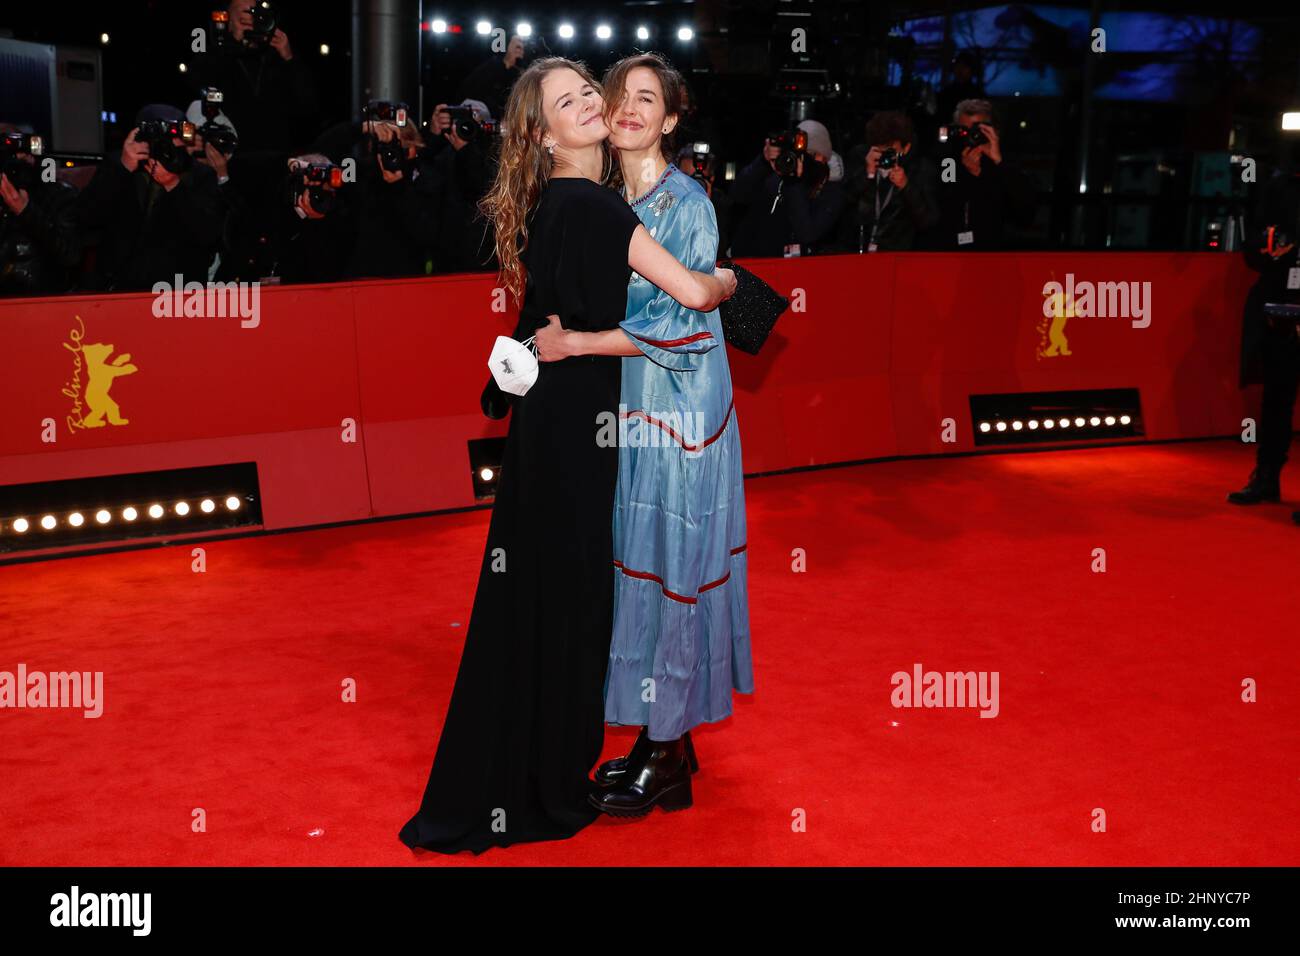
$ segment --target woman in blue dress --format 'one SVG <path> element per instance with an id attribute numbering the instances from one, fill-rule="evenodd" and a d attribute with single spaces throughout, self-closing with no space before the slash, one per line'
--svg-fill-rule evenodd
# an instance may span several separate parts
<path id="1" fill-rule="evenodd" d="M 698 766 L 688 731 L 702 723 L 720 721 L 732 714 L 732 692 L 753 693 L 747 594 L 747 546 L 740 439 L 719 312 L 690 310 L 633 271 L 628 287 L 627 314 L 619 329 L 602 332 L 565 332 L 553 323 L 536 337 L 541 359 L 587 354 L 623 354 L 619 419 L 619 468 L 613 520 L 615 569 L 614 626 L 605 685 L 605 722 L 643 727 L 629 755 L 603 763 L 595 776 L 604 789 L 590 797 L 596 808 L 617 816 L 641 816 L 658 805 L 669 811 L 692 805 L 690 773 Z M 617 149 L 623 194 L 649 233 L 689 269 L 708 272 L 717 262 L 718 232 L 712 202 L 700 185 L 669 162 L 684 85 L 681 76 L 654 53 L 620 60 L 603 77 L 611 144 Z"/>

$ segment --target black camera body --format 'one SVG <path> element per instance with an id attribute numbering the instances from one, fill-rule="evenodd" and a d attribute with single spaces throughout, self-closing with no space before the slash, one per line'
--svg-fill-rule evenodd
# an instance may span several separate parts
<path id="1" fill-rule="evenodd" d="M 693 165 L 692 178 L 707 188 L 710 184 L 710 167 L 712 156 L 708 142 L 694 142 L 691 146 Z"/>
<path id="2" fill-rule="evenodd" d="M 887 171 L 891 170 L 901 162 L 901 156 L 897 150 L 893 148 L 888 148 L 883 150 L 877 160 L 876 166 L 878 171 L 883 170 Z"/>
<path id="3" fill-rule="evenodd" d="M 968 127 L 960 125 L 940 127 L 939 134 L 940 143 L 946 144 L 951 151 L 960 154 L 964 149 L 977 147 L 990 141 L 978 123 Z"/>
<path id="4" fill-rule="evenodd" d="M 215 87 L 203 87 L 199 93 L 201 111 L 205 121 L 197 130 L 204 140 L 227 157 L 233 155 L 238 145 L 238 136 L 230 126 L 216 122 L 216 118 L 221 112 L 224 96 L 221 90 Z"/>
<path id="5" fill-rule="evenodd" d="M 452 127 L 459 138 L 467 142 L 471 142 L 480 135 L 492 136 L 498 133 L 500 128 L 499 123 L 493 120 L 480 122 L 475 118 L 473 110 L 469 107 L 448 107 L 444 109 L 451 117 Z"/>
<path id="6" fill-rule="evenodd" d="M 370 101 L 365 108 L 365 119 L 371 123 L 382 122 L 404 129 L 408 122 L 409 109 L 406 103 L 386 101 Z M 383 142 L 372 131 L 371 136 L 372 145 L 383 169 L 392 172 L 402 171 L 407 164 L 406 147 L 397 136 Z"/>
<path id="7" fill-rule="evenodd" d="M 180 173 L 188 169 L 192 158 L 187 148 L 194 143 L 195 126 L 187 121 L 179 120 L 151 119 L 142 121 L 139 125 L 135 140 L 149 145 L 149 156 L 170 172 Z M 174 139 L 181 139 L 181 145 L 175 144 Z"/>
<path id="8" fill-rule="evenodd" d="M 43 151 L 41 136 L 18 132 L 0 133 L 0 173 L 6 177 L 14 188 L 21 190 L 34 188 L 38 178 L 34 165 L 20 158 L 20 153 L 38 157 Z M 0 220 L 9 214 L 8 206 L 0 201 Z"/>
<path id="9" fill-rule="evenodd" d="M 245 33 L 244 42 L 248 47 L 261 48 L 267 47 L 278 26 L 276 12 L 270 0 L 257 0 L 251 10 L 252 25 Z"/>
<path id="10" fill-rule="evenodd" d="M 337 190 L 343 186 L 342 169 L 331 163 L 310 163 L 292 169 L 289 176 L 288 197 L 291 206 L 296 206 L 301 196 L 306 193 L 313 210 L 325 216 L 334 208 Z"/>
<path id="11" fill-rule="evenodd" d="M 768 136 L 768 142 L 772 145 L 778 147 L 780 151 L 774 162 L 776 172 L 783 178 L 797 178 L 800 159 L 806 156 L 807 148 L 807 135 L 805 131 L 796 129 L 795 130 L 779 131 Z"/>

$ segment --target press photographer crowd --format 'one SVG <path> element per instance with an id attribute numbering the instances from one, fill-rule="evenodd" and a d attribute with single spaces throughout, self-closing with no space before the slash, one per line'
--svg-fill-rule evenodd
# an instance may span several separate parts
<path id="1" fill-rule="evenodd" d="M 140 105 L 124 137 L 78 191 L 65 176 L 40 175 L 40 137 L 5 123 L 0 184 L 0 292 L 9 296 L 148 289 L 158 280 L 318 282 L 496 269 L 489 228 L 476 207 L 494 176 L 496 131 L 509 88 L 529 55 L 520 36 L 467 75 L 453 95 L 420 118 L 404 103 L 370 101 L 356 120 L 325 126 L 313 82 L 270 4 L 236 0 L 217 15 L 211 46 L 188 66 L 191 101 Z M 861 123 L 863 142 L 838 151 L 826 124 L 815 119 L 754 135 L 755 154 L 728 183 L 715 147 L 691 136 L 709 124 L 684 102 L 678 163 L 707 189 L 718 214 L 721 256 L 783 256 L 921 249 L 981 250 L 1001 248 L 1005 223 L 1023 223 L 1033 214 L 1034 188 L 1004 149 L 993 104 L 978 94 L 942 105 L 951 112 L 935 142 L 919 142 L 911 119 L 901 111 L 876 111 Z M 948 159 L 948 181 L 939 189 L 943 160 Z"/>

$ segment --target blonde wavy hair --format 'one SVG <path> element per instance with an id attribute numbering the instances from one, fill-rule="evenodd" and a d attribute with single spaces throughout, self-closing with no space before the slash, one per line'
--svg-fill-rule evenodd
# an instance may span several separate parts
<path id="1" fill-rule="evenodd" d="M 500 283 L 520 303 L 526 286 L 526 271 L 521 257 L 528 244 L 528 219 L 554 166 L 553 159 L 542 145 L 542 137 L 548 130 L 543 111 L 542 82 L 546 75 L 559 69 L 571 69 L 603 95 L 601 85 L 581 62 L 559 57 L 546 57 L 533 62 L 515 82 L 508 98 L 501 126 L 499 159 L 494 183 L 478 204 L 479 212 L 493 224 Z M 606 149 L 604 181 L 612 164 Z"/>

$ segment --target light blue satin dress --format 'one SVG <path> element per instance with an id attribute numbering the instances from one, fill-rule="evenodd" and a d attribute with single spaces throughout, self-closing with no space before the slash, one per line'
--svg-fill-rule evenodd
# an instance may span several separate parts
<path id="1" fill-rule="evenodd" d="M 614 624 L 605 687 L 605 717 L 608 724 L 648 726 L 651 740 L 672 740 L 701 723 L 721 721 L 732 713 L 732 692 L 753 693 L 747 589 L 747 545 L 741 448 L 727 355 L 719 313 L 689 310 L 633 271 L 629 284 L 626 317 L 621 326 L 645 356 L 622 358 L 618 476 L 613 519 L 615 574 Z M 716 263 L 718 233 L 713 205 L 700 185 L 671 165 L 653 189 L 631 205 L 651 235 L 689 269 L 711 273 Z"/>

